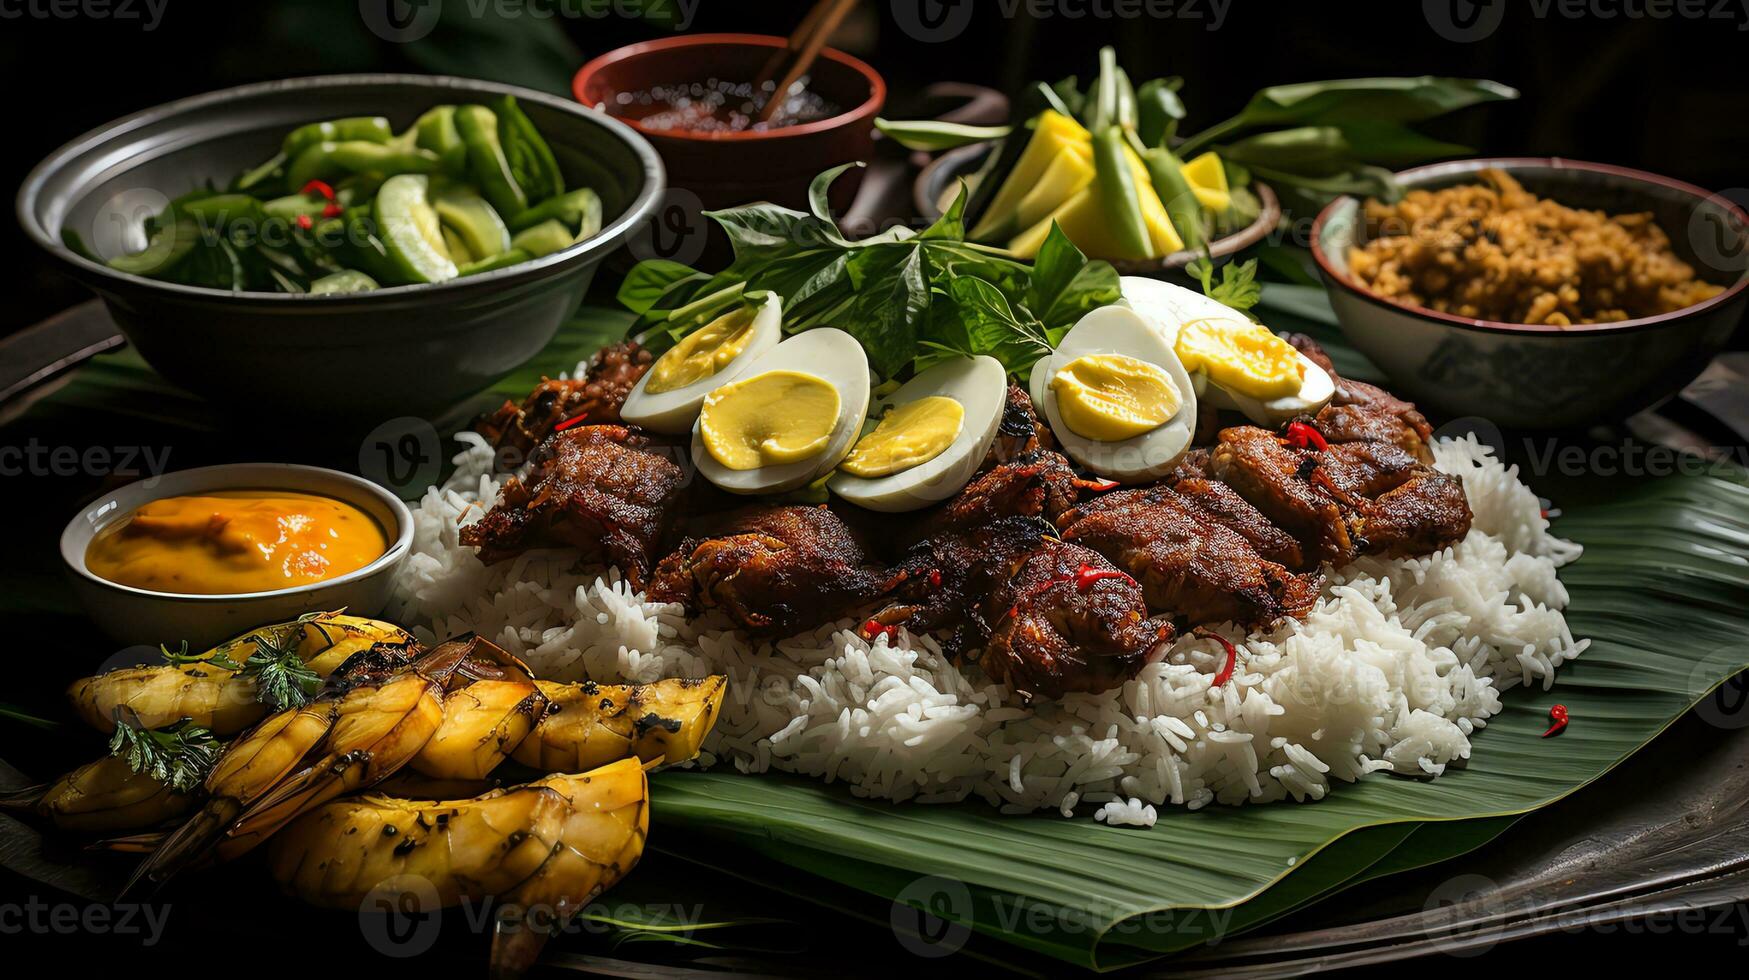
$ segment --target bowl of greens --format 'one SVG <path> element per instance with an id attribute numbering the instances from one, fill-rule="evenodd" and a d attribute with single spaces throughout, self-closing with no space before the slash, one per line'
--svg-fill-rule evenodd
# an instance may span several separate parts
<path id="1" fill-rule="evenodd" d="M 1190 125 L 1181 78 L 1165 77 L 1133 83 L 1107 47 L 1091 80 L 1036 81 L 1016 98 L 1007 126 L 970 126 L 932 120 L 876 120 L 877 129 L 911 150 L 944 151 L 917 179 L 915 201 L 925 218 L 936 218 L 962 181 L 971 189 L 965 212 L 969 239 L 1030 260 L 1055 224 L 1088 256 L 1108 260 L 1125 274 L 1171 274 L 1183 269 L 1201 253 L 1220 258 L 1267 239 L 1285 216 L 1309 220 L 1324 204 L 1344 194 L 1394 199 L 1393 166 L 1468 153 L 1468 148 L 1424 136 L 1410 126 L 1466 107 L 1515 98 L 1514 90 L 1487 80 L 1424 77 L 1347 79 L 1273 86 L 1259 90 L 1232 117 L 1199 127 Z"/>
<path id="2" fill-rule="evenodd" d="M 664 171 L 652 147 L 625 125 L 560 98 L 496 83 L 440 76 L 358 75 L 285 80 L 224 90 L 144 110 L 81 136 L 50 155 L 26 178 L 17 198 L 18 217 L 26 232 L 99 295 L 129 341 L 163 376 L 222 405 L 237 402 L 359 422 L 438 413 L 518 367 L 544 347 L 579 303 L 601 261 L 644 224 L 663 191 Z"/>

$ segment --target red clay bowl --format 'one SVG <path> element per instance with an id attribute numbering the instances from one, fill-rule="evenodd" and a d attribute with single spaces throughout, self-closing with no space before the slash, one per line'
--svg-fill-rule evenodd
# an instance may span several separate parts
<path id="1" fill-rule="evenodd" d="M 811 90 L 845 110 L 829 118 L 770 130 L 715 133 L 649 128 L 633 117 L 615 113 L 615 97 L 622 92 L 715 78 L 750 82 L 775 50 L 787 44 L 785 38 L 752 34 L 722 33 L 679 36 L 630 45 L 609 52 L 585 64 L 573 78 L 572 93 L 584 105 L 601 108 L 649 139 L 667 165 L 670 187 L 696 196 L 702 208 L 719 208 L 765 200 L 797 209 L 806 208 L 808 183 L 820 172 L 844 163 L 871 159 L 873 151 L 873 121 L 887 97 L 885 81 L 868 64 L 834 49 L 825 49 L 809 72 Z M 840 211 L 848 207 L 857 183 L 848 176 L 834 185 L 833 206 Z"/>
<path id="2" fill-rule="evenodd" d="M 1497 425 L 1521 428 L 1563 428 L 1622 418 L 1670 396 L 1692 380 L 1729 341 L 1749 300 L 1749 214 L 1726 198 L 1676 180 L 1616 166 L 1552 158 L 1493 158 L 1447 162 L 1410 169 L 1396 176 L 1405 189 L 1431 189 L 1476 181 L 1475 172 L 1489 167 L 1504 170 L 1535 194 L 1572 206 L 1617 213 L 1649 211 L 1671 239 L 1673 249 L 1706 280 L 1728 287 L 1712 299 L 1669 313 L 1614 323 L 1561 327 L 1476 320 L 1390 302 L 1350 276 L 1347 253 L 1362 231 L 1361 203 L 1350 196 L 1338 199 L 1322 210 L 1312 229 L 1312 249 L 1341 327 L 1356 347 L 1386 371 L 1396 388 L 1447 417 L 1482 417 Z"/>

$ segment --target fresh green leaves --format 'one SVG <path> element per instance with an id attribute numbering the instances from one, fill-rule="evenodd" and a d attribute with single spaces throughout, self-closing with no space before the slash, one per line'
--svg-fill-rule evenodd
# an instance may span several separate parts
<path id="1" fill-rule="evenodd" d="M 158 729 L 145 729 L 136 724 L 138 718 L 129 718 L 125 708 L 118 707 L 114 718 L 116 727 L 109 743 L 109 754 L 125 760 L 133 772 L 144 774 L 177 792 L 189 792 L 201 784 L 219 756 L 222 746 L 210 730 L 195 725 L 186 718 L 173 725 Z"/>
<path id="2" fill-rule="evenodd" d="M 1220 281 L 1216 281 L 1211 261 L 1206 254 L 1190 262 L 1185 271 L 1199 280 L 1205 295 L 1256 320 L 1250 310 L 1261 298 L 1262 286 L 1256 279 L 1258 264 L 1257 259 L 1249 259 L 1242 263 L 1229 262 L 1221 267 Z"/>
<path id="3" fill-rule="evenodd" d="M 1516 99 L 1518 91 L 1490 80 L 1421 76 L 1417 77 L 1377 77 L 1311 82 L 1266 87 L 1255 94 L 1237 117 L 1242 126 L 1368 122 L 1402 123 L 1424 120 L 1480 103 Z"/>
<path id="4" fill-rule="evenodd" d="M 735 247 L 734 263 L 713 277 L 670 262 L 644 262 L 634 269 L 621 292 L 621 302 L 641 315 L 634 329 L 657 351 L 708 320 L 705 315 L 739 296 L 769 290 L 783 298 L 786 333 L 830 325 L 848 332 L 862 344 L 876 373 L 887 379 L 900 374 L 920 358 L 926 363 L 950 354 L 992 354 L 1016 373 L 1030 366 L 1081 313 L 1118 297 L 1117 275 L 1106 263 L 1090 263 L 1058 230 L 1033 271 L 997 250 L 966 243 L 963 217 L 968 196 L 965 187 L 941 218 L 920 233 L 901 227 L 852 242 L 831 219 L 828 196 L 831 185 L 849 166 L 827 171 L 814 180 L 809 192 L 810 214 L 763 202 L 708 214 L 721 225 Z"/>

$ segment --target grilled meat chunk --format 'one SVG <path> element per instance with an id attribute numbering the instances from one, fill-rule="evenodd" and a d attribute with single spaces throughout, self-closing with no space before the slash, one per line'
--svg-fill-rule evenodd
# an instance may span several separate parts
<path id="1" fill-rule="evenodd" d="M 1020 385 L 1010 383 L 1002 416 L 999 421 L 997 435 L 980 469 L 984 470 L 1018 459 L 1022 455 L 1043 449 L 1055 449 L 1055 441 L 1049 429 L 1040 419 L 1028 393 Z"/>
<path id="2" fill-rule="evenodd" d="M 1285 447 L 1273 432 L 1248 425 L 1224 429 L 1210 459 L 1210 473 L 1233 489 L 1261 513 L 1300 542 L 1304 564 L 1313 566 L 1324 561 L 1340 567 L 1353 560 L 1359 552 L 1343 503 L 1313 482 L 1318 452 Z"/>
<path id="3" fill-rule="evenodd" d="M 1290 334 L 1287 339 L 1294 347 L 1329 373 L 1335 385 L 1335 396 L 1311 421 L 1329 443 L 1368 441 L 1388 442 L 1396 445 L 1426 464 L 1434 461 L 1430 449 L 1432 426 L 1414 405 L 1370 384 L 1343 378 L 1337 374 L 1329 357 L 1315 341 L 1302 334 Z"/>
<path id="4" fill-rule="evenodd" d="M 1320 575 L 1295 575 L 1278 563 L 1261 558 L 1244 537 L 1202 510 L 1195 502 L 1170 487 L 1159 484 L 1107 494 L 1063 516 L 1063 540 L 1095 550 L 1140 581 L 1150 609 L 1166 612 L 1179 622 L 1194 625 L 1232 621 L 1255 627 L 1269 627 L 1285 616 L 1302 617 L 1314 604 L 1322 587 Z"/>
<path id="5" fill-rule="evenodd" d="M 1245 539 L 1260 557 L 1290 569 L 1304 568 L 1304 554 L 1298 540 L 1271 522 L 1257 509 L 1226 484 L 1203 475 L 1184 477 L 1168 483 L 1200 510 L 1203 516 L 1238 534 Z"/>
<path id="6" fill-rule="evenodd" d="M 670 459 L 646 450 L 647 440 L 624 426 L 580 426 L 555 434 L 536 451 L 529 476 L 508 480 L 495 506 L 478 521 L 461 529 L 461 543 L 480 549 L 480 559 L 491 565 L 533 548 L 563 546 L 576 547 L 585 561 L 615 564 L 633 585 L 639 588 L 670 532 L 684 481 L 682 469 Z"/>
<path id="7" fill-rule="evenodd" d="M 1472 517 L 1460 480 L 1428 465 L 1392 442 L 1367 441 L 1333 444 L 1326 450 L 1289 448 L 1267 430 L 1246 426 L 1225 429 L 1211 459 L 1210 470 L 1271 520 L 1300 539 L 1307 562 L 1329 562 L 1340 567 L 1361 553 L 1395 557 L 1424 554 L 1454 543 L 1467 533 Z"/>
<path id="8" fill-rule="evenodd" d="M 872 562 L 848 526 L 826 506 L 753 506 L 719 516 L 709 537 L 689 537 L 656 568 L 648 594 L 653 601 L 681 602 L 691 610 L 721 608 L 735 624 L 757 635 L 786 636 L 819 626 L 879 597 L 887 588 L 891 576 Z"/>
<path id="9" fill-rule="evenodd" d="M 1050 450 L 1035 450 L 996 466 L 976 478 L 937 510 L 932 511 L 913 536 L 913 540 L 976 527 L 1009 516 L 1041 517 L 1050 523 L 1074 505 L 1081 489 L 1093 485 L 1079 479 L 1065 456 Z"/>
<path id="10" fill-rule="evenodd" d="M 1353 525 L 1365 553 L 1389 558 L 1425 555 L 1456 543 L 1468 533 L 1473 517 L 1460 479 L 1429 466 L 1394 444 L 1382 442 L 1357 442 L 1331 446 L 1327 452 L 1317 454 L 1331 492 L 1345 498 L 1357 515 Z"/>
<path id="11" fill-rule="evenodd" d="M 954 657 L 972 656 L 993 680 L 1006 684 L 1024 699 L 1107 690 L 1134 675 L 1141 667 L 1163 655 L 1174 633 L 1169 619 L 1148 619 L 1140 585 L 1093 551 L 1056 539 L 1050 526 L 1036 517 L 1007 517 L 983 525 L 931 538 L 915 546 L 901 569 L 893 603 L 878 613 L 870 623 L 922 632 L 952 629 L 946 650 Z"/>
<path id="12" fill-rule="evenodd" d="M 475 429 L 496 447 L 527 453 L 551 435 L 560 423 L 581 416 L 593 424 L 615 424 L 621 422 L 619 411 L 631 389 L 654 362 L 652 356 L 635 342 L 629 340 L 607 347 L 598 354 L 583 378 L 566 380 L 543 379 L 520 405 L 507 400 L 499 409 L 475 422 Z"/>

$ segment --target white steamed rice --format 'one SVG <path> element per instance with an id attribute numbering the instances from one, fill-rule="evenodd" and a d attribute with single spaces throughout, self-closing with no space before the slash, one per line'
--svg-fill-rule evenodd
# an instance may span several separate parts
<path id="1" fill-rule="evenodd" d="M 1339 571 L 1307 618 L 1247 637 L 1225 630 L 1240 645 L 1241 663 L 1226 686 L 1210 689 L 1223 655 L 1212 641 L 1182 638 L 1167 657 L 1113 691 L 1026 706 L 976 670 L 948 662 L 934 637 L 908 635 L 866 643 L 849 619 L 776 643 L 748 641 L 716 614 L 689 620 L 676 605 L 647 603 L 612 571 L 581 566 L 566 552 L 533 552 L 489 569 L 457 539 L 460 526 L 478 518 L 497 496 L 491 450 L 468 432 L 452 480 L 428 492 L 415 511 L 414 552 L 400 574 L 390 614 L 430 641 L 472 629 L 522 657 L 544 678 L 611 682 L 726 673 L 731 681 L 722 715 L 697 764 L 753 773 L 778 770 L 846 783 L 859 796 L 942 803 L 975 797 L 1014 814 L 1048 808 L 1070 817 L 1078 804 L 1099 805 L 1095 817 L 1111 824 L 1153 825 L 1156 805 L 1320 800 L 1334 784 L 1383 770 L 1431 778 L 1470 757 L 1472 735 L 1500 710 L 1500 693 L 1518 685 L 1551 686 L 1557 669 L 1589 645 L 1572 637 L 1561 612 L 1568 598 L 1555 569 L 1578 556 L 1578 546 L 1550 536 L 1537 496 L 1474 440 L 1442 441 L 1435 447 L 1438 467 L 1462 476 L 1476 519 L 1467 539 L 1441 552 L 1413 560 L 1363 559 Z"/>

